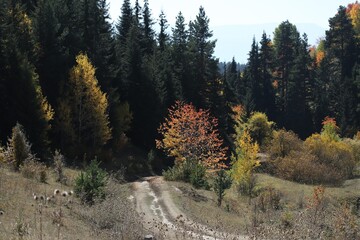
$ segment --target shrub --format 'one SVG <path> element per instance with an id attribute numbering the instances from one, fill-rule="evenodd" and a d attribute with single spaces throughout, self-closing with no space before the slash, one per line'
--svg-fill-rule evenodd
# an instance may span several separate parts
<path id="1" fill-rule="evenodd" d="M 282 206 L 281 207 L 281 202 L 282 196 L 281 192 L 270 186 L 268 186 L 261 190 L 261 191 L 257 199 L 257 202 L 259 207 L 261 211 L 265 212 L 269 210 L 280 210 Z"/>
<path id="2" fill-rule="evenodd" d="M 355 162 L 351 147 L 345 143 L 341 141 L 337 141 L 329 140 L 329 138 L 325 138 L 321 135 L 317 134 L 314 134 L 305 140 L 305 145 L 310 152 L 316 156 L 318 160 L 317 160 L 319 164 L 325 165 L 333 169 L 341 174 L 343 179 L 347 179 L 351 176 L 355 167 Z"/>
<path id="3" fill-rule="evenodd" d="M 225 195 L 225 190 L 229 188 L 230 188 L 231 184 L 232 183 L 231 178 L 225 171 L 226 170 L 221 170 L 216 173 L 216 176 L 214 180 L 213 188 L 217 196 L 217 205 L 220 206 Z"/>
<path id="4" fill-rule="evenodd" d="M 268 150 L 271 159 L 277 159 L 278 157 L 282 157 L 282 158 L 290 154 L 291 151 L 302 151 L 303 149 L 303 143 L 296 134 L 291 131 L 287 131 L 283 129 L 274 132 L 274 134 L 273 138 L 270 143 L 270 145 Z"/>
<path id="5" fill-rule="evenodd" d="M 34 179 L 38 180 L 40 182 L 45 183 L 47 179 L 47 168 L 44 164 L 39 162 L 37 159 L 33 158 L 34 159 L 27 159 L 20 167 L 20 169 L 19 169 L 22 175 L 27 178 Z"/>
<path id="6" fill-rule="evenodd" d="M 340 137 L 338 133 L 339 132 L 339 128 L 336 123 L 336 121 L 334 118 L 326 117 L 325 118 L 322 123 L 323 127 L 321 131 L 321 135 L 326 139 L 332 141 L 339 141 L 340 139 Z"/>
<path id="7" fill-rule="evenodd" d="M 360 164 L 360 139 L 354 138 L 355 139 L 351 139 L 347 138 L 348 139 L 344 139 L 343 142 L 348 145 L 351 149 L 351 151 L 353 155 L 354 159 L 357 164 Z"/>
<path id="8" fill-rule="evenodd" d="M 61 154 L 59 150 L 55 150 L 55 153 L 53 157 L 54 171 L 56 175 L 56 181 L 65 184 L 66 182 L 66 178 L 64 174 L 65 160 L 64 156 Z"/>
<path id="9" fill-rule="evenodd" d="M 273 163 L 275 167 L 275 173 L 280 177 L 285 179 L 302 183 L 317 184 L 315 183 L 332 184 L 337 184 L 343 180 L 342 176 L 339 172 L 332 168 L 324 164 L 318 163 L 317 157 L 310 153 L 305 151 L 301 152 L 297 151 L 292 151 L 287 157 L 281 158 L 276 159 Z"/>
<path id="10" fill-rule="evenodd" d="M 275 174 L 282 178 L 293 181 L 313 184 L 317 183 L 326 184 L 338 184 L 351 175 L 355 165 L 353 159 L 350 147 L 341 141 L 337 140 L 332 120 L 330 123 L 326 123 L 327 128 L 320 134 L 314 134 L 303 143 L 294 133 L 283 130 L 277 131 L 269 147 L 272 169 Z"/>
<path id="11" fill-rule="evenodd" d="M 247 123 L 247 128 L 250 134 L 251 138 L 261 146 L 267 145 L 270 142 L 273 135 L 273 129 L 274 122 L 269 121 L 268 118 L 265 113 L 258 112 L 254 112 L 250 117 Z"/>
<path id="12" fill-rule="evenodd" d="M 178 163 L 176 164 L 171 168 L 167 170 L 163 171 L 163 175 L 165 179 L 165 180 L 174 181 L 182 181 L 190 183 L 195 187 L 198 188 L 205 187 L 205 189 L 208 185 L 208 184 L 206 180 L 206 168 L 200 163 L 195 161 L 191 161 L 187 160 L 182 163 Z"/>
<path id="13" fill-rule="evenodd" d="M 81 201 L 85 203 L 92 204 L 94 203 L 95 199 L 104 199 L 105 195 L 105 188 L 107 181 L 108 177 L 106 172 L 99 167 L 99 163 L 95 158 L 85 170 L 84 172 L 81 172 L 75 181 L 75 190 L 76 194 L 80 197 Z"/>
<path id="14" fill-rule="evenodd" d="M 201 187 L 207 188 L 208 186 L 208 184 L 206 180 L 206 168 L 201 164 L 199 163 L 195 163 L 197 164 L 194 164 L 190 171 L 190 183 L 196 188 L 203 188 Z"/>
<path id="15" fill-rule="evenodd" d="M 34 157 L 31 152 L 31 145 L 27 139 L 24 131 L 22 126 L 18 122 L 13 128 L 11 137 L 9 138 L 6 150 L 3 153 L 4 160 L 9 164 L 10 164 L 15 171 L 18 171 L 20 167 L 24 162 L 24 161 L 28 159 L 32 159 Z"/>
<path id="16" fill-rule="evenodd" d="M 2 163 L 5 163 L 5 152 L 4 154 L 5 150 L 0 144 L 0 167 Z"/>

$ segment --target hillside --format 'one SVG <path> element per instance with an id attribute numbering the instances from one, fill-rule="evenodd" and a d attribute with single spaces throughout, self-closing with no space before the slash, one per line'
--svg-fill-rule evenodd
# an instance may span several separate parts
<path id="1" fill-rule="evenodd" d="M 66 169 L 66 174 L 69 178 L 69 185 L 62 185 L 54 182 L 51 171 L 47 183 L 40 184 L 34 180 L 25 178 L 17 173 L 1 168 L 0 173 L 0 193 L 0 209 L 3 213 L 0 217 L 0 239 L 140 239 L 149 233 L 159 239 L 249 239 L 251 235 L 258 238 L 275 239 L 287 232 L 287 224 L 291 224 L 292 234 L 286 238 L 296 239 L 311 238 L 317 234 L 327 234 L 320 227 L 322 222 L 337 229 L 328 229 L 328 234 L 337 234 L 337 239 L 351 239 L 344 237 L 354 231 L 349 223 L 360 225 L 360 211 L 357 218 L 349 218 L 348 210 L 355 211 L 355 202 L 360 192 L 360 179 L 347 180 L 341 187 L 325 187 L 326 200 L 317 214 L 318 218 L 314 224 L 310 224 L 313 218 L 313 209 L 307 207 L 313 193 L 314 186 L 299 184 L 283 180 L 263 174 L 257 175 L 259 185 L 262 189 L 259 197 L 253 198 L 250 206 L 248 197 L 239 197 L 234 188 L 227 190 L 223 206 L 216 208 L 216 197 L 212 191 L 194 189 L 190 185 L 178 182 L 166 182 L 157 176 L 125 184 L 117 183 L 114 179 L 109 182 L 107 188 L 108 195 L 105 201 L 97 203 L 92 206 L 87 206 L 80 203 L 76 196 L 57 196 L 49 202 L 33 199 L 33 192 L 40 196 L 52 196 L 54 189 L 69 190 L 73 189 L 73 178 L 80 172 L 76 170 Z M 334 209 L 339 204 L 348 204 L 349 209 L 345 208 L 340 211 Z M 270 193 L 271 198 L 262 198 Z M 343 230 L 342 226 L 348 227 Z"/>

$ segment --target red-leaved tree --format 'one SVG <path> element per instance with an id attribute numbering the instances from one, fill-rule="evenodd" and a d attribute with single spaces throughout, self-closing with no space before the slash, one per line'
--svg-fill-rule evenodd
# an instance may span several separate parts
<path id="1" fill-rule="evenodd" d="M 164 123 L 162 123 L 158 130 L 161 135 L 161 139 L 156 141 L 157 148 L 165 151 L 170 156 L 175 157 L 176 164 L 180 164 L 185 161 L 189 160 L 198 161 L 208 168 L 211 169 L 222 167 L 224 166 L 223 162 L 226 158 L 226 154 L 227 148 L 223 146 L 223 141 L 220 137 L 217 129 L 218 121 L 216 118 L 210 116 L 209 111 L 201 109 L 197 110 L 192 104 L 187 104 L 178 100 L 173 107 L 169 107 L 169 114 Z"/>

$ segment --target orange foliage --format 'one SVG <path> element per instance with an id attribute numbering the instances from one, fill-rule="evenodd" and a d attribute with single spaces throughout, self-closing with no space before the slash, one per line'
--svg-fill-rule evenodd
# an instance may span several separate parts
<path id="1" fill-rule="evenodd" d="M 325 52 L 323 51 L 318 51 L 316 54 L 316 64 L 319 65 L 321 63 L 325 56 Z"/>
<path id="2" fill-rule="evenodd" d="M 358 33 L 360 26 L 360 12 L 359 14 L 360 9 L 360 5 L 357 0 L 355 3 L 349 4 L 348 3 L 347 9 L 347 13 L 351 20 L 352 24 L 354 27 L 355 31 L 357 31 Z"/>
<path id="3" fill-rule="evenodd" d="M 162 137 L 160 140 L 156 140 L 156 145 L 158 149 L 163 149 L 170 156 L 175 157 L 176 163 L 180 164 L 186 160 L 191 160 L 198 161 L 208 168 L 212 169 L 224 166 L 223 162 L 226 158 L 227 147 L 223 147 L 223 141 L 220 137 L 217 129 L 218 123 L 217 119 L 210 116 L 209 111 L 201 109 L 197 111 L 195 107 L 191 104 L 187 104 L 178 100 L 169 110 L 169 114 L 164 123 L 160 125 L 158 131 Z"/>
<path id="4" fill-rule="evenodd" d="M 322 122 L 322 125 L 325 126 L 330 126 L 336 129 L 338 129 L 338 128 L 335 118 L 332 118 L 328 116 L 326 116 Z"/>

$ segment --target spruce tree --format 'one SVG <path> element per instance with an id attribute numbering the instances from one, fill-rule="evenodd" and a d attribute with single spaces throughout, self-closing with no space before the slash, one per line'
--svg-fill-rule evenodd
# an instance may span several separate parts
<path id="1" fill-rule="evenodd" d="M 357 58 L 355 33 L 350 20 L 346 12 L 346 8 L 341 6 L 334 17 L 329 19 L 329 25 L 330 29 L 326 31 L 325 48 L 326 55 L 325 56 L 331 64 L 328 74 L 329 90 L 329 103 L 330 110 L 338 121 L 343 134 L 351 135 L 354 134 L 354 130 L 352 126 L 357 126 L 357 121 L 355 112 L 356 102 L 356 98 L 354 95 L 354 84 L 352 74 Z"/>
<path id="2" fill-rule="evenodd" d="M 260 43 L 259 53 L 260 75 L 263 91 L 263 98 L 260 105 L 259 111 L 266 113 L 270 118 L 274 118 L 276 109 L 275 108 L 275 94 L 273 86 L 272 69 L 274 62 L 273 51 L 271 39 L 270 40 L 264 31 Z"/>
<path id="3" fill-rule="evenodd" d="M 214 83 L 219 76 L 218 75 L 217 67 L 218 61 L 213 55 L 216 42 L 215 40 L 211 40 L 213 34 L 209 27 L 209 23 L 210 21 L 205 12 L 204 8 L 201 6 L 194 22 L 189 22 L 189 46 L 190 58 L 192 58 L 192 67 L 191 72 L 192 76 L 189 80 L 191 83 L 188 90 L 190 94 L 190 98 L 189 100 L 199 107 L 212 108 L 211 97 L 210 97 L 213 93 L 213 88 Z"/>
<path id="4" fill-rule="evenodd" d="M 23 6 L 19 4 L 11 4 L 4 2 L 2 8 L 0 18 L 2 35 L 0 37 L 1 72 L 0 81 L 0 90 L 2 97 L 0 105 L 0 115 L 2 116 L 0 124 L 0 131 L 2 139 L 5 140 L 14 125 L 18 122 L 22 124 L 28 131 L 30 141 L 34 143 L 34 150 L 40 157 L 44 159 L 48 156 L 49 144 L 48 132 L 50 128 L 49 122 L 53 116 L 53 112 L 42 92 L 35 69 L 34 64 L 37 60 L 37 50 L 33 33 L 32 23 Z"/>
<path id="5" fill-rule="evenodd" d="M 291 24 L 289 21 L 285 21 L 276 28 L 274 35 L 274 57 L 278 60 L 274 62 L 274 72 L 276 95 L 277 95 L 276 102 L 277 111 L 278 111 L 276 122 L 281 126 L 293 130 L 301 136 L 306 137 L 307 133 L 309 127 L 304 127 L 308 118 L 307 116 L 308 112 L 306 104 L 307 93 L 306 90 L 307 82 L 310 82 L 309 68 L 311 59 L 309 58 L 308 46 L 306 38 L 302 39 L 295 25 Z"/>
<path id="6" fill-rule="evenodd" d="M 188 36 L 188 32 L 186 29 L 185 19 L 180 11 L 176 18 L 175 26 L 172 30 L 171 55 L 172 61 L 173 59 L 172 66 L 172 78 L 175 84 L 179 84 L 178 91 L 179 99 L 183 98 L 184 99 L 190 99 L 190 93 L 189 95 L 190 90 L 189 81 L 189 77 L 187 52 Z"/>
<path id="7" fill-rule="evenodd" d="M 244 71 L 244 77 L 243 81 L 244 81 L 245 92 L 241 97 L 241 101 L 244 106 L 246 110 L 248 117 L 252 111 L 261 107 L 260 105 L 263 98 L 262 93 L 262 88 L 260 80 L 260 74 L 259 51 L 259 47 L 254 37 L 249 55 L 248 62 L 246 67 Z"/>

